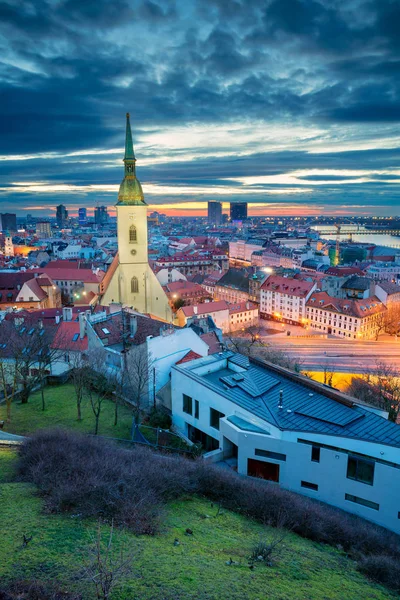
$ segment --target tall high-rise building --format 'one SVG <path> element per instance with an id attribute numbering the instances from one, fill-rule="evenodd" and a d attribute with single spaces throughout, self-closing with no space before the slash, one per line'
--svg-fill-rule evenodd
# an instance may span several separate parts
<path id="1" fill-rule="evenodd" d="M 222 206 L 221 202 L 215 201 L 211 201 L 209 202 L 208 203 L 208 221 L 210 225 L 214 225 L 218 226 L 221 224 L 222 216 Z"/>
<path id="2" fill-rule="evenodd" d="M 80 225 L 83 225 L 87 223 L 87 209 L 84 207 L 82 207 L 78 209 L 78 221 Z"/>
<path id="3" fill-rule="evenodd" d="M 143 313 L 148 313 L 168 322 L 172 319 L 168 298 L 151 268 L 148 261 L 148 243 L 147 208 L 141 184 L 136 176 L 136 160 L 134 152 L 129 116 L 127 113 L 124 165 L 124 178 L 119 188 L 118 201 L 116 205 L 117 225 L 118 253 L 115 257 L 100 288 L 100 305 L 108 305 L 113 302 L 119 302 L 136 310 Z M 132 326 L 134 327 L 136 319 L 132 314 Z"/>
<path id="4" fill-rule="evenodd" d="M 108 221 L 108 216 L 107 207 L 105 206 L 96 206 L 94 212 L 94 216 L 95 224 L 99 225 L 103 225 L 107 223 Z"/>
<path id="5" fill-rule="evenodd" d="M 61 204 L 56 207 L 56 217 L 57 223 L 60 228 L 62 228 L 66 225 L 68 218 L 68 212 L 65 206 Z"/>
<path id="6" fill-rule="evenodd" d="M 48 238 L 52 237 L 51 227 L 50 222 L 44 221 L 38 221 L 36 224 L 36 233 L 37 237 L 42 238 Z"/>
<path id="7" fill-rule="evenodd" d="M 247 203 L 245 202 L 234 202 L 236 203 L 231 202 L 230 205 L 230 217 L 231 221 L 242 221 L 247 220 Z"/>
<path id="8" fill-rule="evenodd" d="M 16 214 L 8 213 L 2 213 L 4 214 L 0 214 L 0 230 L 4 232 L 6 231 L 15 232 L 17 231 L 17 227 Z"/>

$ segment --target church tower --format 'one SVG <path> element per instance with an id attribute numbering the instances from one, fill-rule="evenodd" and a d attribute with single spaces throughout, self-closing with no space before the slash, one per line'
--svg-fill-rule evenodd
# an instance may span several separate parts
<path id="1" fill-rule="evenodd" d="M 118 201 L 116 205 L 117 217 L 118 253 L 104 279 L 101 301 L 101 305 L 107 305 L 113 302 L 119 302 L 136 310 L 143 313 L 149 313 L 163 320 L 171 321 L 171 310 L 165 293 L 149 265 L 148 257 L 147 207 L 141 185 L 136 175 L 136 158 L 134 152 L 129 113 L 127 113 L 126 118 L 125 153 L 124 158 L 124 178 L 119 188 Z"/>
<path id="2" fill-rule="evenodd" d="M 7 231 L 5 234 L 4 251 L 4 255 L 7 257 L 13 257 L 14 255 L 14 248 L 11 234 Z"/>

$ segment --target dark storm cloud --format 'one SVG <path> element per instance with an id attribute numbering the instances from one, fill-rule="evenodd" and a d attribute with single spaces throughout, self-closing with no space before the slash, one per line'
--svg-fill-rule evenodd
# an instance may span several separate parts
<path id="1" fill-rule="evenodd" d="M 0 156 L 57 152 L 54 160 L 0 161 L 1 188 L 15 181 L 55 181 L 74 184 L 118 182 L 121 173 L 110 165 L 104 155 L 66 159 L 63 154 L 93 148 L 103 149 L 119 147 L 123 144 L 123 114 L 130 109 L 137 139 L 147 141 L 146 132 L 175 130 L 176 126 L 213 126 L 224 131 L 241 122 L 260 135 L 236 137 L 238 155 L 246 149 L 249 156 L 236 158 L 220 156 L 233 150 L 223 141 L 215 158 L 211 149 L 187 146 L 187 153 L 203 155 L 185 162 L 174 162 L 174 150 L 169 164 L 141 167 L 142 179 L 160 184 L 189 182 L 214 187 L 234 176 L 280 174 L 301 168 L 354 169 L 399 167 L 398 149 L 380 149 L 379 137 L 394 138 L 387 146 L 395 146 L 400 136 L 400 37 L 398 33 L 400 3 L 396 0 L 199 0 L 185 3 L 171 0 L 40 0 L 0 1 Z M 292 148 L 286 138 L 282 151 L 278 132 L 297 128 L 321 130 L 308 138 L 313 154 L 297 148 L 299 138 L 293 138 Z M 339 140 L 348 147 L 368 148 L 351 152 L 318 152 L 318 141 L 326 146 Z M 324 193 L 336 198 L 335 188 L 314 191 L 314 197 Z M 263 145 L 263 136 L 269 125 L 275 128 Z M 369 183 L 358 193 L 367 195 Z M 6 202 L 7 194 L 2 194 L 0 202 Z"/>

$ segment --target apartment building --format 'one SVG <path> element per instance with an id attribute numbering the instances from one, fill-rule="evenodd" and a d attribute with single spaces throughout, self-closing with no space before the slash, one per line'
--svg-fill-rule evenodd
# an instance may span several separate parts
<path id="1" fill-rule="evenodd" d="M 377 331 L 381 331 L 381 321 L 382 315 L 386 310 L 384 304 L 375 296 L 364 299 L 335 298 L 331 297 L 325 292 L 316 292 L 311 294 L 306 304 L 306 324 L 313 329 L 330 334 L 353 339 L 373 339 L 376 335 Z"/>
<path id="2" fill-rule="evenodd" d="M 174 426 L 192 441 L 201 442 L 207 453 L 204 458 L 214 462 L 229 460 L 234 463 L 239 474 L 262 478 L 282 487 L 359 515 L 400 534 L 400 427 L 386 419 L 387 415 L 335 390 L 274 365 L 269 365 L 233 352 L 221 352 L 171 367 L 172 418 Z"/>
<path id="3" fill-rule="evenodd" d="M 229 303 L 238 303 L 248 301 L 250 298 L 249 285 L 249 274 L 243 269 L 236 269 L 230 268 L 215 285 L 214 300 L 224 300 Z"/>
<path id="4" fill-rule="evenodd" d="M 306 316 L 306 303 L 311 294 L 316 288 L 317 284 L 313 281 L 304 280 L 274 275 L 270 275 L 260 288 L 260 317 L 264 319 L 272 319 L 292 324 L 302 324 Z"/>

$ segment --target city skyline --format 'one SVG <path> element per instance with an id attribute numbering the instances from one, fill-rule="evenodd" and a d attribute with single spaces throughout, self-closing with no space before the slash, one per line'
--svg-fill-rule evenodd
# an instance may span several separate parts
<path id="1" fill-rule="evenodd" d="M 400 6 L 397 2 L 353 0 L 344 4 L 327 1 L 279 0 L 226 3 L 221 0 L 184 3 L 117 0 L 113 2 L 81 3 L 71 0 L 53 5 L 43 0 L 34 3 L 0 4 L 1 49 L 0 86 L 2 100 L 0 154 L 0 212 L 32 213 L 35 217 L 55 216 L 55 206 L 64 203 L 71 215 L 77 215 L 78 207 L 114 206 L 121 176 L 124 137 L 123 120 L 125 112 L 130 112 L 139 174 L 149 208 L 171 215 L 206 216 L 208 200 L 222 201 L 225 213 L 229 202 L 248 202 L 250 216 L 273 215 L 399 215 L 400 150 L 399 47 L 396 23 L 400 20 Z"/>

